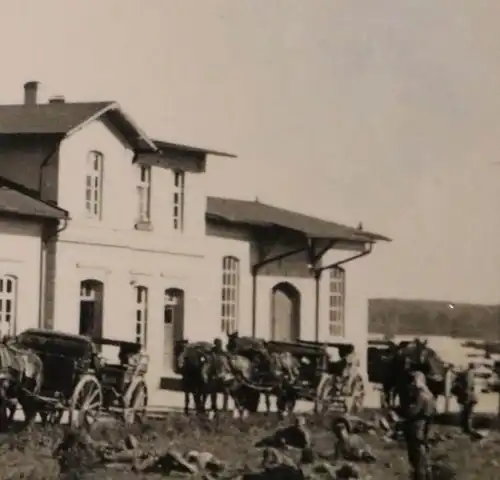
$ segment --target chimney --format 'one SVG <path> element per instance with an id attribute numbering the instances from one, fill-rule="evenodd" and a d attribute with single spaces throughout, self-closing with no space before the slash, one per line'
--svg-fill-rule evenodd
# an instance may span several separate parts
<path id="1" fill-rule="evenodd" d="M 24 84 L 24 104 L 27 105 L 36 105 L 37 103 L 37 95 L 39 82 L 35 81 L 29 81 Z"/>
<path id="2" fill-rule="evenodd" d="M 64 104 L 65 102 L 65 97 L 61 95 L 57 95 L 50 98 L 49 101 L 50 104 Z"/>

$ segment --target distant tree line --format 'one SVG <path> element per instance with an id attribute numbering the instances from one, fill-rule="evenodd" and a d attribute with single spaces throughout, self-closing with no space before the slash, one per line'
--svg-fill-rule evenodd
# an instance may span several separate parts
<path id="1" fill-rule="evenodd" d="M 369 334 L 380 334 L 390 338 L 397 335 L 413 335 L 418 336 L 437 335 L 496 342 L 500 340 L 500 305 L 486 305 L 454 303 L 443 301 L 390 299 L 370 299 L 368 307 L 369 327 Z M 451 303 L 454 308 L 450 308 Z"/>

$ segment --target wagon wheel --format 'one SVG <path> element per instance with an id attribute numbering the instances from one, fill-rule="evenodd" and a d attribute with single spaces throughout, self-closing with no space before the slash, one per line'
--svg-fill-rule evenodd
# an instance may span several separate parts
<path id="1" fill-rule="evenodd" d="M 315 408 L 316 413 L 321 414 L 327 413 L 331 406 L 332 402 L 335 397 L 336 390 L 335 386 L 334 379 L 330 374 L 322 379 L 318 387 L 316 395 Z"/>
<path id="2" fill-rule="evenodd" d="M 93 425 L 96 421 L 102 407 L 103 399 L 102 390 L 100 385 L 96 378 L 92 375 L 87 374 L 81 377 L 76 386 L 70 401 L 69 418 L 70 425 L 74 428 L 85 426 L 86 427 Z"/>
<path id="3" fill-rule="evenodd" d="M 130 399 L 126 403 L 123 414 L 123 418 L 126 424 L 133 424 L 135 421 L 142 422 L 146 413 L 146 409 L 148 402 L 148 391 L 146 383 L 141 379 L 133 388 L 130 395 Z"/>

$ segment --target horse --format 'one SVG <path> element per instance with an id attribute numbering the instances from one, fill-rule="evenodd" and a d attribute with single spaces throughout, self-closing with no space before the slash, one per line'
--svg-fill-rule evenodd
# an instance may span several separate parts
<path id="1" fill-rule="evenodd" d="M 425 375 L 428 388 L 435 397 L 445 393 L 445 381 L 447 370 L 447 366 L 432 348 L 428 346 L 426 341 L 416 339 L 406 344 L 400 343 L 386 359 L 386 369 L 383 381 L 383 391 L 384 395 L 383 400 L 384 406 L 389 407 L 393 407 L 397 396 L 401 402 L 409 390 L 407 388 L 411 379 L 411 374 L 416 371 L 421 371 Z"/>
<path id="2" fill-rule="evenodd" d="M 236 330 L 235 332 L 228 334 L 227 351 L 233 354 L 241 355 L 247 357 L 252 362 L 255 372 L 263 373 L 268 370 L 271 359 L 267 347 L 266 341 L 262 339 L 248 336 L 239 336 L 239 334 Z M 271 408 L 270 395 L 266 390 L 261 393 L 264 397 L 266 408 L 266 412 L 269 414 Z"/>
<path id="3" fill-rule="evenodd" d="M 225 391 L 233 398 L 237 412 L 242 418 L 246 411 L 253 412 L 257 410 L 259 398 L 261 393 L 268 395 L 275 394 L 277 398 L 277 408 L 280 415 L 293 412 L 297 399 L 295 387 L 299 372 L 299 365 L 297 360 L 288 352 L 269 354 L 268 370 L 265 379 L 256 375 L 255 366 L 247 356 L 229 353 L 220 357 L 219 361 L 212 364 L 213 371 L 209 370 L 210 366 L 207 365 L 207 375 L 216 386 Z M 212 387 L 212 395 L 217 390 Z M 216 405 L 213 400 L 212 406 Z"/>
<path id="4" fill-rule="evenodd" d="M 182 379 L 182 389 L 184 393 L 184 412 L 187 416 L 189 412 L 190 398 L 192 397 L 196 412 L 199 414 L 204 412 L 207 398 L 212 392 L 210 381 L 210 367 L 213 355 L 212 351 L 213 347 L 212 343 L 200 341 L 186 344 L 179 356 L 178 364 Z M 227 410 L 228 394 L 224 391 L 220 391 L 223 395 L 223 410 Z M 210 395 L 212 402 L 216 402 L 216 395 Z M 212 404 L 212 410 L 216 410 L 216 405 Z"/>
<path id="5" fill-rule="evenodd" d="M 39 402 L 38 397 L 41 390 L 43 378 L 43 364 L 39 356 L 30 350 L 19 347 L 15 343 L 15 339 L 5 339 L 0 344 L 0 428 L 3 432 L 14 419 L 17 402 L 21 405 L 25 416 L 24 427 L 32 424 L 39 410 Z"/>

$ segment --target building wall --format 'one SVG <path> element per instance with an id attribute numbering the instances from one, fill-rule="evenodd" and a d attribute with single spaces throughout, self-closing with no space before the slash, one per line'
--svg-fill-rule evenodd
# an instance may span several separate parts
<path id="1" fill-rule="evenodd" d="M 140 167 L 133 163 L 134 153 L 108 127 L 99 121 L 94 121 L 61 143 L 59 155 L 59 205 L 69 211 L 71 219 L 66 229 L 60 233 L 56 248 L 54 298 L 48 300 L 53 306 L 53 328 L 75 333 L 79 333 L 80 282 L 88 279 L 102 281 L 104 288 L 103 313 L 103 337 L 135 341 L 136 309 L 136 286 L 145 286 L 148 290 L 147 339 L 146 348 L 151 358 L 148 380 L 152 390 L 159 388 L 160 377 L 173 373 L 164 369 L 163 361 L 164 343 L 164 293 L 166 289 L 177 288 L 184 291 L 184 333 L 187 338 L 195 340 L 205 338 L 200 326 L 205 324 L 203 301 L 211 298 L 205 294 L 204 231 L 205 197 L 202 173 L 191 170 L 185 174 L 184 227 L 180 232 L 173 229 L 173 198 L 174 176 L 171 169 L 151 161 L 151 227 L 148 231 L 135 229 L 139 214 L 137 187 Z M 88 153 L 93 150 L 101 152 L 104 158 L 103 166 L 102 213 L 100 219 L 88 218 L 85 209 L 85 167 Z M 182 168 L 182 157 L 170 160 Z"/>
<path id="2" fill-rule="evenodd" d="M 103 337 L 135 342 L 136 302 L 135 286 L 143 286 L 148 288 L 148 308 L 146 349 L 151 358 L 149 377 L 150 388 L 158 388 L 160 376 L 172 373 L 163 371 L 164 331 L 163 323 L 164 291 L 169 288 L 178 288 L 184 290 L 185 296 L 184 302 L 185 336 L 193 340 L 203 338 L 203 331 L 198 330 L 205 320 L 199 313 L 205 311 L 202 304 L 204 280 L 199 274 L 203 266 L 203 257 L 173 255 L 166 252 L 147 252 L 114 247 L 69 243 L 63 240 L 58 243 L 56 277 L 55 281 L 57 293 L 55 301 L 54 328 L 72 333 L 79 333 L 80 282 L 87 279 L 98 280 L 104 284 L 103 318 Z"/>
<path id="3" fill-rule="evenodd" d="M 100 121 L 96 120 L 80 130 L 61 143 L 59 177 L 60 188 L 58 202 L 60 206 L 70 212 L 71 220 L 62 237 L 68 241 L 118 246 L 153 251 L 166 249 L 173 253 L 199 253 L 203 250 L 202 241 L 204 232 L 203 225 L 205 202 L 203 174 L 190 172 L 186 173 L 184 224 L 183 232 L 174 231 L 172 218 L 174 178 L 172 170 L 156 166 L 152 166 L 151 193 L 151 231 L 145 231 L 134 229 L 138 219 L 138 203 L 137 184 L 139 177 L 139 166 L 133 163 L 134 153 Z M 96 150 L 104 154 L 102 215 L 100 220 L 88 218 L 85 211 L 85 168 L 87 156 L 90 150 Z"/>
<path id="4" fill-rule="evenodd" d="M 16 278 L 17 290 L 16 295 L 17 299 L 16 306 L 16 331 L 19 332 L 25 329 L 38 326 L 39 318 L 40 276 L 41 230 L 41 226 L 34 223 L 11 219 L 0 219 L 0 276 L 8 275 Z"/>
<path id="5" fill-rule="evenodd" d="M 220 322 L 212 321 L 212 329 L 220 323 L 222 275 L 222 260 L 225 255 L 235 256 L 240 260 L 241 270 L 239 330 L 241 334 L 252 334 L 252 286 L 251 265 L 256 259 L 256 247 L 251 242 L 249 235 L 240 229 L 218 226 L 208 223 L 207 228 L 207 273 L 210 277 L 210 297 L 216 300 L 211 303 L 211 316 Z M 282 282 L 290 282 L 300 293 L 301 298 L 300 307 L 300 338 L 306 340 L 315 340 L 315 281 L 311 274 L 308 266 L 309 262 L 305 254 L 297 254 L 280 260 L 274 264 L 269 264 L 259 271 L 257 283 L 256 335 L 267 339 L 271 338 L 271 326 L 272 290 L 274 286 Z M 345 339 L 365 349 L 367 340 L 366 325 L 366 306 L 362 306 L 362 295 L 355 290 L 357 272 L 353 264 L 346 264 L 347 286 L 345 329 Z M 325 271 L 320 280 L 319 333 L 319 341 L 337 341 L 342 339 L 329 336 L 329 272 Z M 333 262 L 357 253 L 346 251 L 332 251 L 325 256 L 324 262 Z M 274 247 L 268 254 L 273 256 L 283 252 L 290 251 L 297 246 L 282 244 Z"/>

